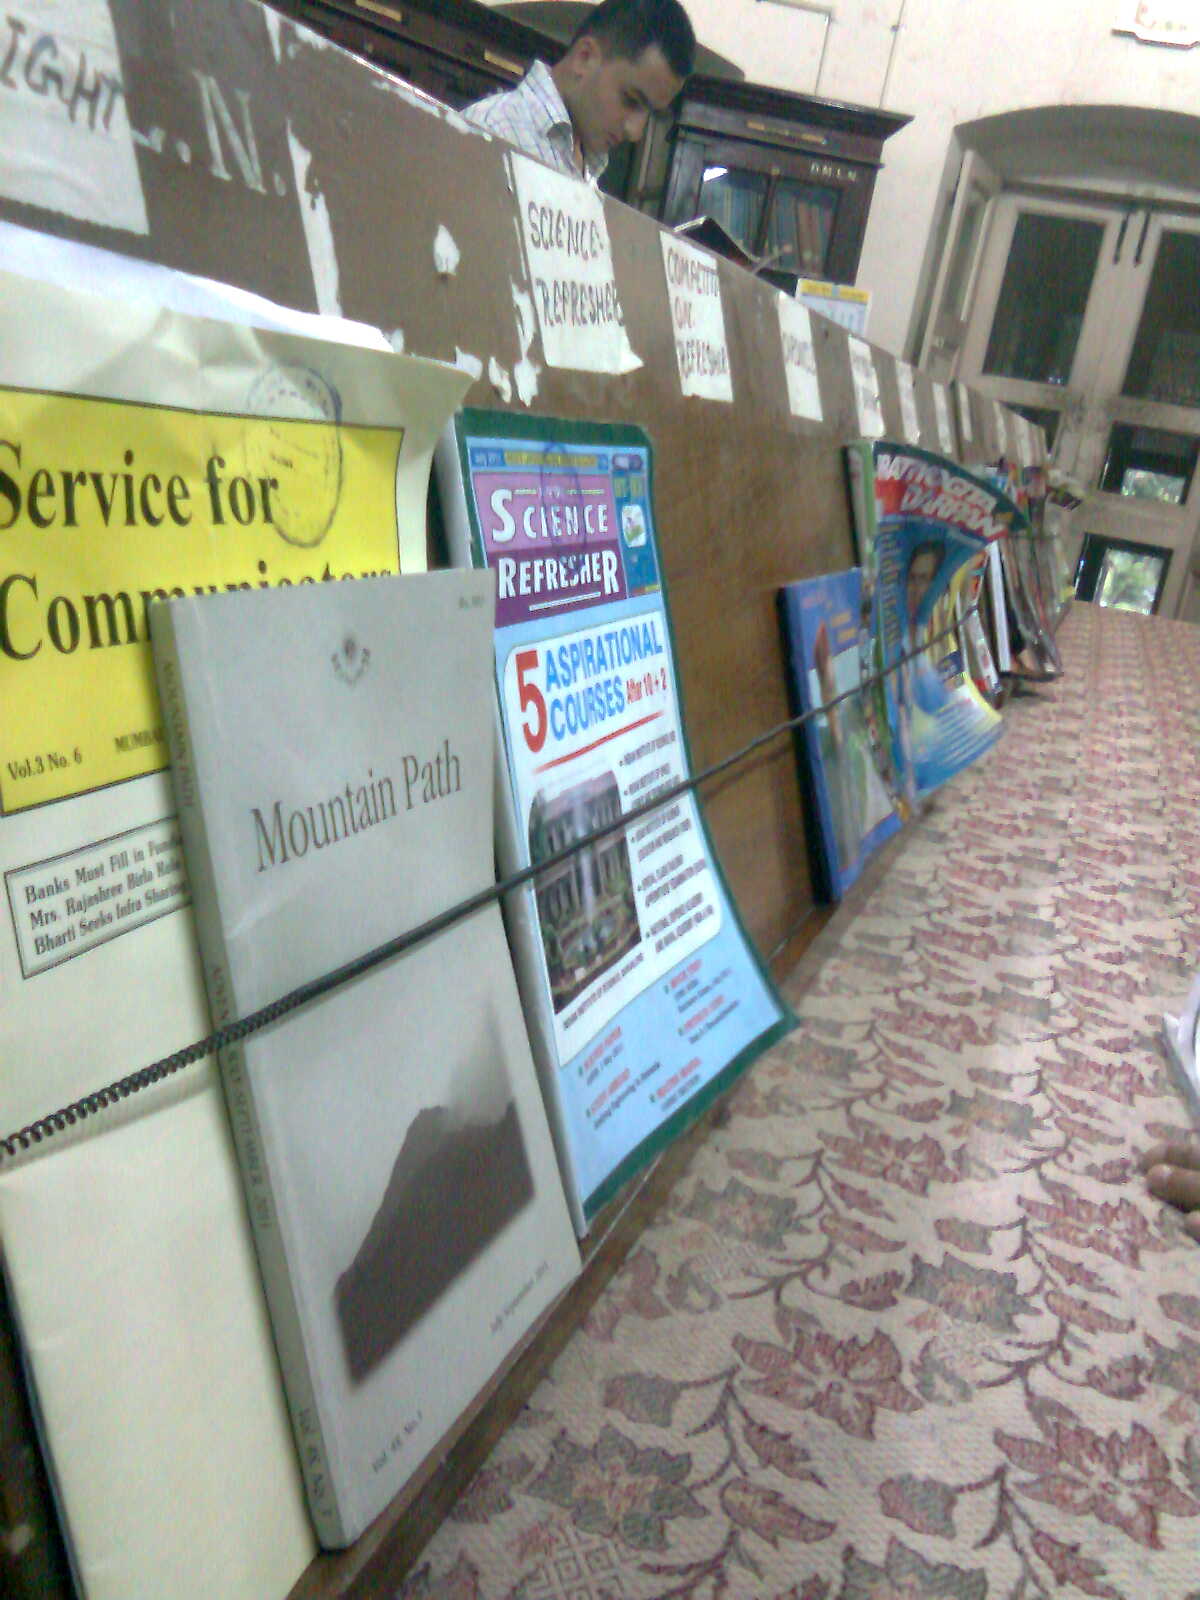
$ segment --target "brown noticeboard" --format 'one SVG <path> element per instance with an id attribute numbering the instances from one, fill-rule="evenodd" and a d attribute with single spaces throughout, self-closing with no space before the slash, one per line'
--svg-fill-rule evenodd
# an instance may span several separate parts
<path id="1" fill-rule="evenodd" d="M 145 206 L 145 233 L 96 219 L 96 205 L 70 213 L 0 194 L 0 219 L 237 285 L 302 310 L 333 309 L 402 336 L 407 351 L 454 361 L 463 352 L 483 364 L 467 403 L 520 410 L 487 376 L 491 360 L 510 375 L 525 351 L 513 294 L 527 275 L 502 145 L 476 135 L 405 88 L 250 0 L 110 0 L 119 85 L 127 117 L 131 166 Z M 788 716 L 774 601 L 781 583 L 849 567 L 854 557 L 840 446 L 858 434 L 845 333 L 827 321 L 812 319 L 824 420 L 797 420 L 789 413 L 774 289 L 727 262 L 718 262 L 733 392 L 730 404 L 682 396 L 656 222 L 611 200 L 606 205 L 616 281 L 637 370 L 613 376 L 548 367 L 536 334 L 526 353 L 542 366 L 532 407 L 541 414 L 638 423 L 654 440 L 657 520 L 693 762 L 702 769 Z M 813 907 L 791 740 L 783 737 L 705 788 L 701 797 L 732 893 L 758 949 L 787 965 L 787 938 Z M 68 91 L 14 77 L 0 92 L 19 96 L 33 128 L 47 111 L 70 118 L 79 138 L 81 191 L 88 189 L 88 136 L 110 138 L 78 48 L 55 42 Z M 886 431 L 903 438 L 892 358 L 876 353 Z M 923 445 L 937 450 L 931 390 L 916 376 Z M 26 1446 L 6 1443 L 0 1471 L 10 1490 L 28 1467 Z M 433 251 L 439 228 L 449 231 L 460 253 L 455 271 L 438 272 Z M 70 71 L 83 91 L 69 106 Z"/>

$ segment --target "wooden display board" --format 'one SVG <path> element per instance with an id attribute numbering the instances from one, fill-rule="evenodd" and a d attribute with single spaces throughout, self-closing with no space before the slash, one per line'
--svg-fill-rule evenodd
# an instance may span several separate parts
<path id="1" fill-rule="evenodd" d="M 466 400 L 479 406 L 640 424 L 655 442 L 657 534 L 669 589 L 690 748 L 700 770 L 788 716 L 776 615 L 776 592 L 783 583 L 848 567 L 854 559 L 841 446 L 860 433 L 847 334 L 819 316 L 811 320 L 822 420 L 791 415 L 782 351 L 777 290 L 716 257 L 733 401 L 683 395 L 658 223 L 612 200 L 603 201 L 627 339 L 640 364 L 622 373 L 552 367 L 527 313 L 530 284 L 505 146 L 472 133 L 458 117 L 251 0 L 81 0 L 50 33 L 36 0 L 14 0 L 10 68 L 0 80 L 0 221 L 232 284 L 294 308 L 335 313 L 372 324 L 409 352 L 467 364 L 480 373 Z M 712 834 L 747 930 L 781 976 L 791 962 L 790 938 L 814 906 L 792 745 L 786 736 L 701 791 Z M 873 352 L 884 432 L 938 450 L 932 388 L 922 374 L 912 376 L 919 438 L 910 438 L 893 357 Z M 8 1446 L 0 1470 L 8 1478 L 28 1467 L 19 1444 Z M 42 63 L 53 52 L 58 78 L 39 73 L 35 49 L 43 38 Z"/>
<path id="2" fill-rule="evenodd" d="M 71 133 L 75 160 L 126 140 L 144 203 L 146 232 L 105 224 L 102 198 L 70 215 L 0 194 L 0 218 L 237 285 L 298 309 L 336 311 L 402 337 L 405 350 L 452 361 L 465 355 L 483 364 L 469 403 L 519 409 L 486 375 L 493 360 L 510 375 L 526 349 L 514 295 L 528 282 L 503 145 L 477 136 L 415 93 L 250 0 L 182 0 L 166 10 L 145 0 L 112 0 L 108 6 L 124 92 L 107 129 L 78 111 Z M 638 370 L 612 375 L 547 367 L 535 334 L 526 354 L 541 367 L 531 408 L 545 414 L 638 422 L 654 437 L 658 475 L 657 515 L 678 643 L 689 733 L 697 766 L 704 766 L 787 715 L 773 606 L 780 583 L 849 565 L 853 554 L 838 446 L 858 433 L 842 330 L 813 317 L 825 422 L 789 415 L 774 290 L 725 262 L 718 262 L 734 398 L 727 404 L 681 395 L 656 222 L 612 200 L 605 202 L 617 286 Z M 791 748 L 785 740 L 710 791 L 707 804 L 716 842 L 748 928 L 765 954 L 776 949 L 812 903 Z M 31 95 L 22 126 L 33 155 L 43 136 L 46 107 Z M 434 240 L 448 234 L 459 256 L 454 272 L 437 271 Z M 894 388 L 884 376 L 885 418 L 899 430 Z M 59 56 L 76 61 L 83 48 L 64 37 Z"/>

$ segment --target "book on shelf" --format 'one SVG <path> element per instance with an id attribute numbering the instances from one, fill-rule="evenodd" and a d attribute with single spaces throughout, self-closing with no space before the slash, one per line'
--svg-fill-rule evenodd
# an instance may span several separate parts
<path id="1" fill-rule="evenodd" d="M 797 732 L 796 742 L 815 888 L 819 899 L 839 901 L 860 874 L 867 860 L 902 824 L 888 781 L 890 770 L 883 748 L 883 731 L 873 724 L 876 703 L 869 689 L 861 688 L 864 665 L 869 671 L 871 655 L 863 646 L 869 634 L 869 615 L 863 618 L 861 571 L 855 570 L 787 584 L 778 593 L 785 654 L 785 671 L 792 714 L 816 713 Z"/>
<path id="2" fill-rule="evenodd" d="M 743 930 L 694 794 L 683 787 L 624 827 L 622 817 L 685 783 L 691 773 L 668 608 L 655 537 L 652 446 L 637 427 L 463 410 L 439 446 L 437 466 L 452 556 L 460 565 L 491 568 L 497 581 L 494 663 L 500 754 L 497 853 L 504 874 L 545 863 L 535 880 L 507 896 L 506 909 L 531 1036 L 578 1231 L 764 1047 L 791 1023 Z M 604 829 L 574 854 L 567 847 Z"/>
<path id="3" fill-rule="evenodd" d="M 411 1476 L 578 1270 L 578 1259 L 497 905 L 494 901 L 220 1053 L 221 1070 L 311 1511 L 322 1544 L 339 1548 L 356 1538 Z M 492 884 L 494 771 L 491 657 L 494 581 L 488 573 L 447 573 L 167 601 L 151 611 L 154 650 L 213 1022 L 226 1024 L 344 966 Z"/>
<path id="4" fill-rule="evenodd" d="M 991 643 L 993 660 L 998 673 L 1005 674 L 1012 670 L 1012 654 L 1009 627 L 1009 608 L 1006 593 L 1001 540 L 995 540 L 989 545 L 987 566 L 983 592 L 987 604 L 981 608 L 985 624 L 985 631 Z"/>
<path id="5" fill-rule="evenodd" d="M 991 541 L 1009 533 L 1014 509 L 992 486 L 949 459 L 907 444 L 872 439 L 847 446 L 851 503 L 860 558 L 872 581 L 872 625 L 892 747 L 892 766 L 900 792 L 911 808 L 992 746 L 1003 728 L 1000 716 L 978 690 L 967 667 L 958 619 L 960 595 L 974 589 Z"/>
<path id="6" fill-rule="evenodd" d="M 9 1287 L 0 1268 L 0 1592 L 9 1600 L 44 1600 L 73 1593 L 66 1548 L 43 1454 L 39 1449 Z"/>
<path id="7" fill-rule="evenodd" d="M 0 460 L 5 518 L 3 694 L 7 710 L 0 761 L 0 1056 L 0 1135 L 7 1136 L 208 1035 L 210 1026 L 151 659 L 147 614 L 156 595 L 287 583 L 328 588 L 344 574 L 424 567 L 426 490 L 432 443 L 469 380 L 443 365 L 176 314 L 161 307 L 0 275 Z M 140 1372 L 142 1414 L 157 1417 L 153 1431 L 128 1429 L 100 1386 L 74 1385 L 63 1404 L 52 1298 L 29 1299 L 25 1269 L 12 1267 L 14 1314 L 29 1337 L 25 1353 L 80 1589 L 88 1598 L 146 1593 L 268 1600 L 270 1590 L 249 1558 L 240 1585 L 233 1564 L 217 1587 L 204 1581 L 214 1538 L 238 1552 L 262 1537 L 254 1498 L 229 1499 L 218 1524 L 201 1485 L 238 1478 L 239 1413 L 204 1342 L 189 1344 L 185 1364 L 169 1352 Z M 99 1338 L 170 1321 L 177 1304 L 217 1307 L 256 1335 L 247 1370 L 278 1372 L 257 1272 L 247 1275 L 217 1237 L 250 1238 L 214 1062 L 205 1062 L 120 1100 L 0 1165 L 0 1237 L 10 1262 L 34 1259 L 20 1235 L 83 1206 L 114 1169 L 108 1141 L 128 1126 L 121 1169 L 140 1204 L 114 1202 L 109 1251 L 119 1261 L 158 1252 L 165 1270 L 137 1277 L 139 1298 L 122 1301 L 90 1270 L 86 1231 L 67 1230 L 56 1251 L 74 1291 L 73 1324 Z M 257 1474 L 291 1496 L 302 1533 L 276 1541 L 291 1585 L 315 1551 L 290 1435 L 261 1435 Z M 172 1249 L 177 1179 L 159 1149 L 202 1148 L 211 1259 L 189 1233 Z M 132 1470 L 174 1491 L 170 1529 L 174 1579 L 160 1582 L 161 1526 L 122 1486 Z"/>
<path id="8" fill-rule="evenodd" d="M 999 546 L 1007 601 L 1007 622 L 1013 675 L 1058 676 L 1063 667 L 1054 633 L 1058 602 L 1047 607 L 1043 594 L 1043 577 L 1039 567 L 1040 530 L 1045 496 L 1045 473 L 1037 468 L 1026 475 L 1003 463 L 988 469 L 983 476 L 1006 509 L 1008 526 Z"/>
<path id="9" fill-rule="evenodd" d="M 283 1600 L 316 1552 L 268 1322 L 220 1094 L 199 1080 L 190 1094 L 87 1141 L 55 1148 L 0 1179 L 0 1220 L 6 1276 L 40 1431 L 50 1444 L 47 1461 L 78 1591 L 89 1600 L 127 1600 L 134 1595 L 243 1597 L 247 1600 Z"/>
<path id="10" fill-rule="evenodd" d="M 991 706 L 997 705 L 1001 690 L 1001 680 L 981 615 L 985 599 L 984 586 L 990 567 L 990 563 L 983 568 L 973 568 L 968 580 L 959 585 L 956 597 L 956 607 L 959 636 L 963 650 L 965 667 L 978 693 Z"/>

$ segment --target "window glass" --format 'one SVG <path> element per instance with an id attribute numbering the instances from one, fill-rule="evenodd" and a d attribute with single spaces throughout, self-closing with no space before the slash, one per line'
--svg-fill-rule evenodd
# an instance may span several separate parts
<path id="1" fill-rule="evenodd" d="M 1192 436 L 1118 422 L 1112 426 L 1100 486 L 1103 492 L 1179 505 L 1184 502 L 1190 487 L 1200 449 L 1200 440 Z"/>
<path id="2" fill-rule="evenodd" d="M 1030 422 L 1044 430 L 1047 453 L 1052 450 L 1058 426 L 1061 419 L 1061 413 L 1055 409 L 1037 407 L 1006 400 L 1007 406 Z"/>
<path id="3" fill-rule="evenodd" d="M 1096 605 L 1148 614 L 1153 612 L 1163 569 L 1163 562 L 1158 556 L 1120 549 L 1109 549 L 1104 556 L 1094 597 Z"/>
<path id="4" fill-rule="evenodd" d="M 1162 234 L 1125 381 L 1125 395 L 1189 407 L 1200 406 L 1200 234 L 1167 231 Z"/>
<path id="5" fill-rule="evenodd" d="M 1104 230 L 1100 223 L 1032 212 L 1020 213 L 1013 235 L 983 367 L 986 374 L 1039 383 L 1066 385 L 1069 379 Z"/>

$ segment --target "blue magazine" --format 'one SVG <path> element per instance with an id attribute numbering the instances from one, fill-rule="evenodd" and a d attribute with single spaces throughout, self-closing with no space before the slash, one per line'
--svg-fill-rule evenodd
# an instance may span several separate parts
<path id="1" fill-rule="evenodd" d="M 634 426 L 464 410 L 443 447 L 439 465 L 454 558 L 495 572 L 494 666 L 503 768 L 498 809 L 497 849 L 503 872 L 546 864 L 535 881 L 509 897 L 506 908 L 530 1030 L 577 1230 L 584 1233 L 599 1209 L 792 1022 L 740 921 L 695 795 L 682 793 L 622 828 L 618 820 L 686 779 L 691 770 L 665 583 L 659 562 L 654 517 L 654 450 L 647 435 Z M 561 860 L 565 848 L 607 825 L 609 834 Z"/>
<path id="2" fill-rule="evenodd" d="M 804 792 L 815 892 L 826 900 L 838 901 L 858 876 L 868 859 L 901 825 L 885 776 L 887 768 L 878 729 L 872 727 L 875 701 L 857 693 L 813 717 L 798 732 L 797 749 Z M 793 583 L 780 590 L 780 608 L 785 644 L 789 692 L 794 714 L 815 710 L 860 685 L 862 668 L 871 653 L 864 650 L 863 584 L 860 568 L 847 572 Z"/>

